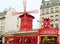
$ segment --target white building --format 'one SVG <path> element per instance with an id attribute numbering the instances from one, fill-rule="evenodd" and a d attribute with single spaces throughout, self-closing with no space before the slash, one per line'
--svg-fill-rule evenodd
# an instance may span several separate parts
<path id="1" fill-rule="evenodd" d="M 3 25 L 4 25 L 3 29 L 5 30 L 2 31 L 5 31 L 1 33 L 8 34 L 9 33 L 10 34 L 14 33 L 19 32 L 19 22 L 20 20 L 18 18 L 19 15 L 14 15 L 11 13 L 16 12 L 14 8 L 8 8 L 10 9 L 5 9 L 6 13 L 4 17 L 6 18 L 2 21 L 1 19 L 2 22 L 1 23 L 5 22 L 4 23 Z M 3 43 L 4 43 L 5 36 L 4 38 L 4 35 L 2 39 Z M 2 25 L 3 24 L 1 24 L 1 25 Z M 1 30 L 2 30 L 2 29 L 1 28 Z"/>
<path id="2" fill-rule="evenodd" d="M 6 11 L 2 12 L 0 12 L 0 37 L 3 33 L 4 35 L 5 23 L 5 15 Z"/>
<path id="3" fill-rule="evenodd" d="M 13 12 L 16 12 L 14 8 L 8 8 L 10 9 L 6 9 L 2 12 L 0 12 L 0 35 L 4 34 L 5 33 L 13 33 L 19 31 L 19 21 L 21 20 L 18 19 L 18 15 L 12 15 Z"/>
<path id="4" fill-rule="evenodd" d="M 7 18 L 5 19 L 5 32 L 12 33 L 19 31 L 19 27 L 17 27 L 18 24 L 17 24 L 20 21 L 16 19 L 18 18 L 18 15 L 14 15 L 11 13 L 16 12 L 14 8 L 10 8 L 7 10 L 7 12 L 5 16 Z M 18 22 L 17 22 L 18 21 Z"/>
<path id="5" fill-rule="evenodd" d="M 41 22 L 41 27 L 43 27 L 43 23 L 42 25 L 44 17 L 49 17 L 51 20 L 51 27 L 56 27 L 56 28 L 60 27 L 59 25 L 60 19 L 59 21 L 60 15 L 60 7 L 59 2 L 60 4 L 59 0 L 55 0 L 51 1 L 53 0 L 45 1 L 43 0 L 42 3 L 40 10 L 41 10 L 41 16 L 40 14 Z"/>

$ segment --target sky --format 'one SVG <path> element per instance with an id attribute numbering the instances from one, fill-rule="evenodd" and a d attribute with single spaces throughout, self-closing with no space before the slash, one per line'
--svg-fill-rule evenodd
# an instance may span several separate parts
<path id="1" fill-rule="evenodd" d="M 14 9 L 18 12 L 20 12 L 24 11 L 23 6 L 23 0 L 0 0 L 0 12 L 4 10 L 4 9 L 8 9 L 9 7 L 16 8 Z M 40 9 L 41 1 L 43 0 L 26 0 L 27 2 L 26 6 L 26 10 L 28 11 L 37 10 L 35 9 L 39 10 L 40 10 Z M 31 16 L 32 15 L 36 18 L 34 19 L 33 24 L 33 29 L 38 29 L 40 25 L 40 23 L 36 21 L 38 21 L 39 20 L 40 22 L 40 16 L 39 18 L 40 14 L 40 11 L 37 13 L 33 13 L 33 14 L 31 12 Z M 46 0 L 46 1 L 47 1 L 48 0 Z"/>

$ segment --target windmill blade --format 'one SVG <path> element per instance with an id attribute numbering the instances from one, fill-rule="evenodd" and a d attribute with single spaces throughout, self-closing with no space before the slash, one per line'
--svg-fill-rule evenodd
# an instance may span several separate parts
<path id="1" fill-rule="evenodd" d="M 23 14 L 23 12 L 12 12 L 13 17 L 15 15 Z"/>
<path id="2" fill-rule="evenodd" d="M 26 13 L 26 5 L 27 1 L 25 0 L 23 0 L 23 1 L 24 13 Z"/>
<path id="3" fill-rule="evenodd" d="M 38 13 L 38 10 L 31 10 L 33 11 L 26 12 L 29 13 Z"/>

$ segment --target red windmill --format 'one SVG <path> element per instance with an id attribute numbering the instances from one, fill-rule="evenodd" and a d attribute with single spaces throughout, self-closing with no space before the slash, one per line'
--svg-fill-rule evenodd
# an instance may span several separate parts
<path id="1" fill-rule="evenodd" d="M 24 12 L 13 12 L 13 15 L 22 14 L 24 15 L 20 15 L 19 18 L 21 18 L 20 31 L 27 31 L 32 30 L 32 22 L 34 18 L 32 15 L 28 14 L 29 13 L 37 13 L 38 10 L 35 10 L 26 12 L 26 0 L 23 0 L 23 2 Z"/>

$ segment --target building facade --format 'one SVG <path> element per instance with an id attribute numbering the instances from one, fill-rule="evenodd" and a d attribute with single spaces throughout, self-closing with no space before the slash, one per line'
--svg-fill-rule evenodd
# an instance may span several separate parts
<path id="1" fill-rule="evenodd" d="M 60 22 L 60 19 L 59 19 L 60 15 L 59 15 L 60 13 L 59 12 L 60 10 L 59 9 L 60 9 L 60 6 L 59 5 L 60 3 L 59 3 L 59 0 L 49 0 L 49 1 L 44 1 L 44 0 L 42 0 L 42 4 L 40 9 L 41 9 L 41 15 L 40 15 L 40 20 L 42 21 L 40 22 L 41 28 L 34 31 L 34 30 L 33 31 L 31 30 L 31 31 L 23 31 L 23 32 L 17 32 L 17 33 L 13 33 L 12 35 L 11 33 L 4 34 L 4 38 L 5 38 L 5 40 L 3 40 L 3 43 L 7 43 L 7 44 L 58 44 L 58 42 L 60 42 L 60 40 L 59 40 L 60 38 L 59 37 L 60 37 L 60 33 L 58 32 L 59 31 L 58 28 L 60 28 L 59 25 L 60 25 L 59 21 Z M 46 22 L 44 22 L 44 19 L 45 17 L 49 17 L 49 19 L 51 19 L 51 21 L 50 20 L 46 20 Z M 7 15 L 10 14 L 11 15 L 11 11 L 8 11 Z M 43 27 L 44 26 L 43 22 L 46 23 L 45 25 L 48 27 Z M 9 29 L 9 28 L 12 29 L 10 28 L 12 26 L 10 25 L 10 27 L 8 28 Z M 11 16 L 7 16 L 8 18 L 7 19 Z M 10 19 L 8 20 L 10 22 Z M 50 25 L 50 22 L 51 22 L 51 25 Z M 46 24 L 48 24 L 47 26 Z M 49 28 L 49 26 L 51 27 Z M 15 41 L 13 42 L 13 41 Z M 12 18 L 12 17 L 11 17 Z M 46 23 L 47 22 L 47 23 Z M 13 31 L 14 32 L 14 31 Z M 47 41 L 47 42 L 46 42 Z"/>
<path id="2" fill-rule="evenodd" d="M 51 20 L 51 27 L 55 27 L 58 28 L 59 27 L 59 23 L 60 19 L 59 21 L 60 13 L 60 5 L 58 4 L 60 4 L 59 0 L 54 1 L 56 0 L 50 1 L 52 0 L 46 1 L 43 0 L 42 3 L 40 10 L 41 10 L 41 16 L 40 14 L 41 22 L 40 20 L 41 24 L 41 27 L 43 27 L 43 23 L 42 25 L 43 20 L 45 17 L 49 17 Z"/>
<path id="3" fill-rule="evenodd" d="M 41 15 L 40 13 L 40 18 L 41 22 L 40 20 L 41 27 L 43 27 L 43 20 L 45 17 L 49 17 L 51 19 L 50 23 L 51 22 L 50 28 L 59 28 L 60 29 L 60 0 L 50 0 L 48 1 L 42 0 L 42 3 L 40 9 L 41 13 L 40 11 Z M 60 35 L 60 31 L 59 32 L 59 37 Z M 60 41 L 60 40 L 59 39 L 59 41 Z"/>
<path id="4" fill-rule="evenodd" d="M 11 8 L 7 9 L 7 12 L 5 16 L 6 17 L 5 22 L 5 32 L 8 33 L 14 33 L 15 32 L 19 30 L 19 29 L 18 25 L 17 27 L 19 19 L 17 18 L 18 16 L 17 17 L 11 13 L 16 12 L 15 9 L 10 7 Z M 17 28 L 18 28 L 18 29 L 17 30 Z M 16 30 L 16 31 L 15 31 L 15 30 Z"/>
<path id="5" fill-rule="evenodd" d="M 4 12 L 0 12 L 0 44 L 2 41 L 2 35 L 4 34 L 5 26 L 5 17 L 6 11 L 2 11 Z"/>

